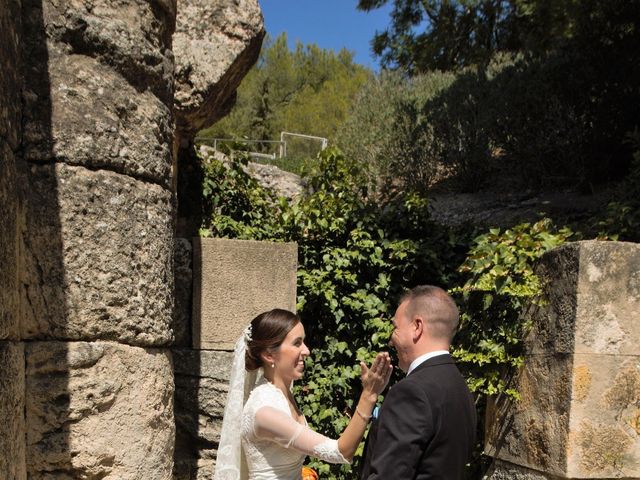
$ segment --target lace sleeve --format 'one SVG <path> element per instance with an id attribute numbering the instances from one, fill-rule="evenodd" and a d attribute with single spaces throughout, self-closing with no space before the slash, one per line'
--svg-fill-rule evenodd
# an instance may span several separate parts
<path id="1" fill-rule="evenodd" d="M 292 448 L 298 451 L 330 463 L 350 463 L 339 451 L 337 440 L 330 439 L 312 430 L 308 427 L 300 424 L 283 412 L 272 407 L 265 406 L 258 409 L 255 414 L 254 431 L 258 437 L 271 440 L 286 448 Z"/>

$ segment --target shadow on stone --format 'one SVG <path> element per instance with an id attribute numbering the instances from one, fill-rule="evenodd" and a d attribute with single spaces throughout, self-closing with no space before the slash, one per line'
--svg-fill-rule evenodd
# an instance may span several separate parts
<path id="1" fill-rule="evenodd" d="M 44 341 L 54 338 L 49 332 L 53 330 L 60 332 L 65 330 L 68 308 L 64 285 L 65 273 L 59 203 L 59 167 L 55 162 L 53 150 L 51 82 L 49 73 L 50 61 L 42 0 L 25 0 L 22 4 L 20 37 L 22 44 L 21 54 L 23 82 L 22 93 L 22 139 L 19 171 L 23 209 L 21 213 L 22 241 L 20 310 L 21 314 L 20 337 L 24 342 L 25 366 L 26 476 L 31 479 L 51 478 L 52 473 L 62 478 L 74 476 L 69 440 L 69 427 L 74 421 L 69 410 L 69 368 L 66 342 Z"/>

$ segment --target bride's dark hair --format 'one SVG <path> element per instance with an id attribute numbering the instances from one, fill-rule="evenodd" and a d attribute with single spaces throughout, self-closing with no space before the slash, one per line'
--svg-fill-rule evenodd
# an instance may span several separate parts
<path id="1" fill-rule="evenodd" d="M 275 309 L 262 313 L 255 317 L 251 322 L 251 340 L 248 341 L 245 356 L 245 368 L 249 371 L 255 370 L 263 366 L 263 361 L 260 355 L 266 351 L 277 349 L 282 343 L 289 332 L 301 321 L 299 316 L 292 312 L 282 309 Z"/>

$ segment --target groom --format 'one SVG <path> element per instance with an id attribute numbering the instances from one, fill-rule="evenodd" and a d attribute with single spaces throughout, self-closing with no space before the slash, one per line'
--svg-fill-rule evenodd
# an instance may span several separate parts
<path id="1" fill-rule="evenodd" d="M 397 352 L 400 368 L 407 373 L 406 377 L 390 389 L 381 408 L 370 429 L 361 474 L 361 480 L 425 480 L 429 479 L 460 480 L 464 479 L 464 467 L 470 460 L 475 439 L 476 415 L 473 399 L 448 350 L 458 325 L 458 310 L 452 298 L 442 289 L 432 286 L 418 286 L 407 292 L 401 299 L 393 321 L 395 327 L 390 342 Z"/>

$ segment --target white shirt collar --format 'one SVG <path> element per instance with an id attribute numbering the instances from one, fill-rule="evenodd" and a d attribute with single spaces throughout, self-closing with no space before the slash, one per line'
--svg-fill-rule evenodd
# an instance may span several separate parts
<path id="1" fill-rule="evenodd" d="M 433 351 L 420 356 L 415 359 L 411 363 L 408 369 L 407 374 L 408 375 L 417 367 L 421 364 L 430 359 L 434 357 L 442 355 L 449 354 L 449 351 L 445 350 L 441 350 L 437 351 Z"/>

